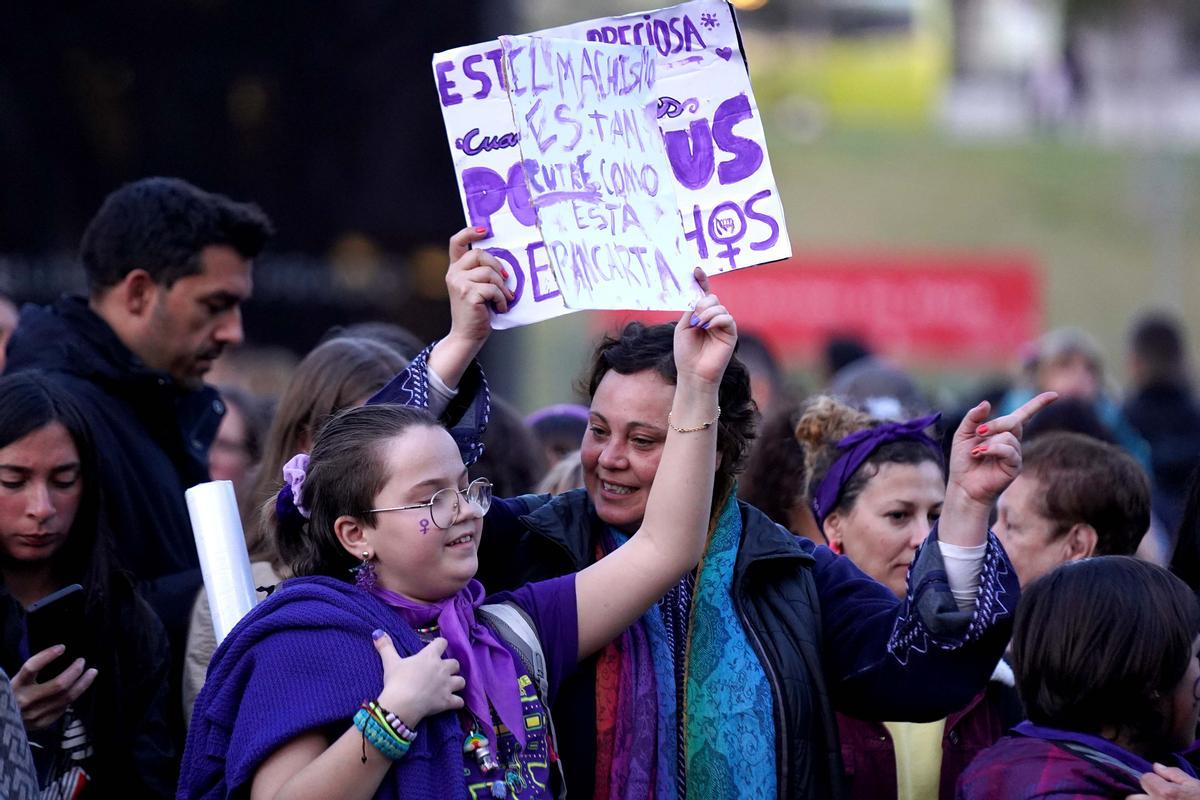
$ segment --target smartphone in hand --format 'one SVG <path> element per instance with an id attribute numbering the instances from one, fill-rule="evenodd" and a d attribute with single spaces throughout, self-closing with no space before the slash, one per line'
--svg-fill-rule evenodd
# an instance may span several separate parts
<path id="1" fill-rule="evenodd" d="M 37 673 L 37 683 L 43 683 L 58 676 L 82 655 L 81 632 L 83 627 L 84 595 L 81 584 L 72 584 L 36 601 L 29 606 L 26 613 L 26 622 L 31 655 L 56 645 L 65 645 L 65 652 Z"/>

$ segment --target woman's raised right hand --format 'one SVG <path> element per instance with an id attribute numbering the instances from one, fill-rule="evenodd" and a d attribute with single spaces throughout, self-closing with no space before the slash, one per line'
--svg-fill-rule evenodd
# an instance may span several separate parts
<path id="1" fill-rule="evenodd" d="M 380 630 L 373 635 L 375 647 L 381 658 L 384 674 L 384 687 L 377 700 L 382 707 L 394 713 L 407 727 L 414 728 L 424 718 L 444 711 L 464 708 L 464 699 L 456 693 L 465 689 L 465 680 L 459 673 L 459 662 L 452 658 L 443 658 L 448 642 L 439 636 L 414 655 L 406 658 L 399 655 L 387 633 Z"/>
<path id="2" fill-rule="evenodd" d="M 14 696 L 21 712 L 25 728 L 31 732 L 49 728 L 64 714 L 68 706 L 84 694 L 94 681 L 98 673 L 96 668 L 87 669 L 83 658 L 77 659 L 59 675 L 43 683 L 37 683 L 37 674 L 65 651 L 61 644 L 33 654 L 22 666 L 11 681 Z"/>

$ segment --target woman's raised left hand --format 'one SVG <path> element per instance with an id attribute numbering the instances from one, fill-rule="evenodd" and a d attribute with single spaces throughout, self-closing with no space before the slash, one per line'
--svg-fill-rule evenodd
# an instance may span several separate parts
<path id="1" fill-rule="evenodd" d="M 693 276 L 705 294 L 691 310 L 685 312 L 676 327 L 674 337 L 674 355 L 677 371 L 681 379 L 691 377 L 705 383 L 719 384 L 736 345 L 737 339 L 737 328 L 734 318 L 711 291 L 708 278 L 702 269 L 697 266 Z"/>
<path id="2" fill-rule="evenodd" d="M 1057 393 L 1047 392 L 1036 396 L 1009 414 L 987 421 L 990 405 L 986 401 L 969 410 L 954 435 L 950 457 L 947 502 L 954 493 L 989 508 L 1020 473 L 1022 465 L 1021 438 L 1024 426 L 1040 411 L 1057 398 Z"/>

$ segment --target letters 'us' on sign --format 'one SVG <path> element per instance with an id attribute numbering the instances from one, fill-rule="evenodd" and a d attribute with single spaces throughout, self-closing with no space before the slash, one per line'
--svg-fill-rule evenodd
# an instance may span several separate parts
<path id="1" fill-rule="evenodd" d="M 788 258 L 792 251 L 732 7 L 721 0 L 698 0 L 655 11 L 598 19 L 446 51 L 433 56 L 433 70 L 467 222 L 492 233 L 482 244 L 508 267 L 515 299 L 506 315 L 493 314 L 494 328 L 529 324 L 580 308 L 679 309 L 698 294 L 688 275 L 694 265 L 714 274 Z M 659 142 L 652 142 L 650 117 L 656 118 Z M 676 215 L 664 213 L 673 203 Z"/>

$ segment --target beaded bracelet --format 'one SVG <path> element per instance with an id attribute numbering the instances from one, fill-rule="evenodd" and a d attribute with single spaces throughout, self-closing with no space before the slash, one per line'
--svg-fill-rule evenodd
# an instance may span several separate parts
<path id="1" fill-rule="evenodd" d="M 379 723 L 369 710 L 360 708 L 356 713 L 353 720 L 355 727 L 362 731 L 363 738 L 362 763 L 367 762 L 366 745 L 368 741 L 383 755 L 390 760 L 395 761 L 403 757 L 408 751 L 410 743 L 395 736 L 393 732 Z"/>
<path id="2" fill-rule="evenodd" d="M 718 404 L 715 417 L 712 420 L 695 427 L 682 428 L 674 425 L 671 420 L 671 415 L 669 411 L 668 415 L 668 428 L 678 433 L 687 433 L 704 431 L 708 429 L 718 421 L 721 413 L 719 405 Z"/>
<path id="3" fill-rule="evenodd" d="M 407 727 L 395 714 L 385 709 L 375 701 L 367 700 L 359 707 L 366 710 L 382 725 L 398 738 L 410 743 L 415 740 L 417 736 L 416 732 Z"/>

